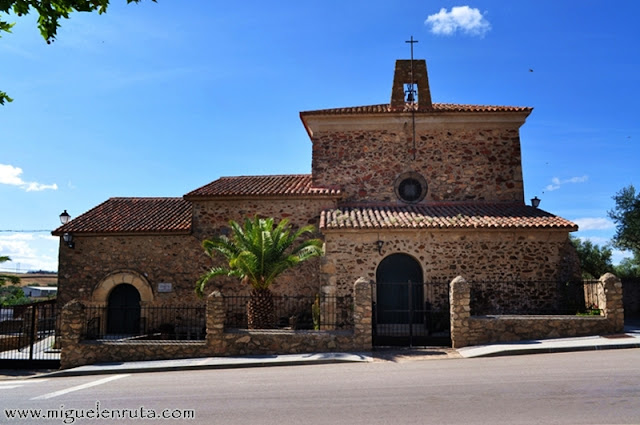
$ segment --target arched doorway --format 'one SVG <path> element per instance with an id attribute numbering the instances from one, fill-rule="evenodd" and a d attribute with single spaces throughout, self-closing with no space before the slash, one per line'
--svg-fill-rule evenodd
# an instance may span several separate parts
<path id="1" fill-rule="evenodd" d="M 391 345 L 407 346 L 446 345 L 450 346 L 449 297 L 449 286 L 447 282 L 425 282 L 421 264 L 411 255 L 396 253 L 388 256 L 381 261 L 376 271 L 376 279 L 374 299 L 374 312 L 372 333 L 374 345 L 380 346 Z"/>
<path id="2" fill-rule="evenodd" d="M 115 285 L 108 298 L 107 321 L 107 334 L 114 335 L 135 335 L 139 333 L 140 329 L 140 294 L 136 287 L 130 284 L 124 284 Z"/>
<path id="3" fill-rule="evenodd" d="M 406 324 L 419 322 L 420 318 L 417 312 L 422 310 L 423 296 L 423 275 L 420 263 L 408 254 L 397 253 L 388 256 L 381 261 L 376 272 L 377 289 L 376 294 L 376 302 L 378 313 L 378 323 L 391 324 Z"/>

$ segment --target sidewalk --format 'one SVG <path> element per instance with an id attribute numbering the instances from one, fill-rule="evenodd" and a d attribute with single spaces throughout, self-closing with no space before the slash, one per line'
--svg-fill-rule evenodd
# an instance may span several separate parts
<path id="1" fill-rule="evenodd" d="M 465 347 L 458 349 L 459 354 L 464 358 L 487 357 L 544 353 L 573 352 L 578 351 L 600 350 L 630 348 L 640 348 L 640 329 L 634 326 L 633 328 L 625 327 L 625 333 L 613 335 L 550 339 L 542 340 L 533 340 L 505 343 L 500 343 L 478 346 Z"/>
<path id="2" fill-rule="evenodd" d="M 456 358 L 471 358 L 546 353 L 631 348 L 640 348 L 640 322 L 626 324 L 624 333 L 615 335 L 523 341 L 507 343 L 501 343 L 455 349 L 443 347 L 397 348 L 382 349 L 365 353 L 323 353 L 230 357 L 217 357 L 165 360 L 109 363 L 102 363 L 47 373 L 33 373 L 30 377 L 49 377 L 128 373 L 138 373 L 185 370 L 243 368 L 339 363 L 364 363 L 378 361 L 392 361 L 396 362 L 422 360 Z M 24 379 L 26 371 L 0 371 L 0 380 L 20 377 Z"/>

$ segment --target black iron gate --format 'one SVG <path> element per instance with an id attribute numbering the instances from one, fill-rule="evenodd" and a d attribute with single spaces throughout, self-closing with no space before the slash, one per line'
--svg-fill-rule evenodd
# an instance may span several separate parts
<path id="1" fill-rule="evenodd" d="M 0 368 L 60 368 L 60 355 L 56 345 L 56 332 L 59 327 L 57 309 L 55 300 L 7 307 L 0 307 Z"/>
<path id="2" fill-rule="evenodd" d="M 450 330 L 449 283 L 430 282 L 424 283 L 404 282 L 390 283 L 385 282 L 374 284 L 372 297 L 373 303 L 373 346 L 451 346 Z"/>

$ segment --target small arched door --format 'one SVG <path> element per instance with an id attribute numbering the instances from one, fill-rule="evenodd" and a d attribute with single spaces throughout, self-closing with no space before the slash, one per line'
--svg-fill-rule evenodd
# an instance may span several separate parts
<path id="1" fill-rule="evenodd" d="M 107 322 L 107 333 L 113 335 L 135 335 L 139 333 L 140 327 L 140 294 L 134 286 L 129 284 L 120 284 L 115 286 L 109 295 L 108 301 Z"/>
<path id="2" fill-rule="evenodd" d="M 388 256 L 381 261 L 376 272 L 376 302 L 377 322 L 383 324 L 397 324 L 420 323 L 422 316 L 419 312 L 423 310 L 423 275 L 420 263 L 408 254 L 396 253 Z"/>

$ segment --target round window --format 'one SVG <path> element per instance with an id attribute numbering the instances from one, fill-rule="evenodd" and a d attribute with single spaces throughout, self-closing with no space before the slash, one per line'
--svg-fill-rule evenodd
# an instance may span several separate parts
<path id="1" fill-rule="evenodd" d="M 394 186 L 395 192 L 398 198 L 403 201 L 409 203 L 413 203 L 420 202 L 426 196 L 427 190 L 427 184 L 425 179 L 420 174 L 413 172 L 407 172 L 409 173 L 404 173 L 397 178 Z"/>

